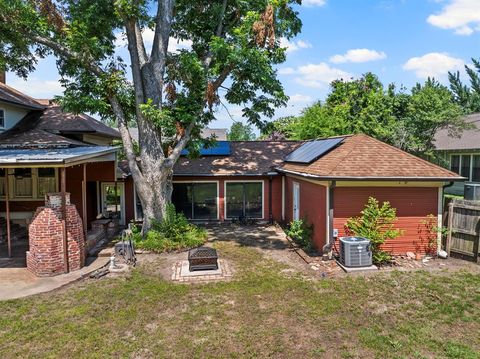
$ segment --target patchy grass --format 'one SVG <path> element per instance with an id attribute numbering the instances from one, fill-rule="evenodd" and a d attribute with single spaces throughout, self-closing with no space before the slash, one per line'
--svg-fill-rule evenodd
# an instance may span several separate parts
<path id="1" fill-rule="evenodd" d="M 264 257 L 254 249 L 225 242 L 216 245 L 223 258 L 229 259 L 237 271 L 233 281 L 196 285 L 185 285 L 168 282 L 155 275 L 155 263 L 146 264 L 135 270 L 130 278 L 87 281 L 60 292 L 0 303 L 0 357 L 5 358 L 32 357 L 186 357 L 340 357 L 347 358 L 366 357 L 389 358 L 479 358 L 480 344 L 480 276 L 476 273 L 463 272 L 432 274 L 425 272 L 394 273 L 364 277 L 350 277 L 338 279 L 316 280 L 281 272 L 285 267 Z"/>

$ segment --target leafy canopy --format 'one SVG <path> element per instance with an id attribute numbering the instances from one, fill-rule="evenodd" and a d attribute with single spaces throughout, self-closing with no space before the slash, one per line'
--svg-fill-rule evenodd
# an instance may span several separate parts
<path id="1" fill-rule="evenodd" d="M 231 127 L 227 134 L 227 139 L 230 141 L 250 141 L 255 139 L 255 135 L 251 126 L 247 124 L 243 124 L 242 122 L 234 122 Z"/>

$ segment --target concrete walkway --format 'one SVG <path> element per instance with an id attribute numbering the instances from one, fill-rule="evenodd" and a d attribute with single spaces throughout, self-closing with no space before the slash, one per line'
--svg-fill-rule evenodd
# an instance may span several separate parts
<path id="1" fill-rule="evenodd" d="M 51 291 L 62 287 L 81 279 L 100 268 L 106 265 L 109 261 L 109 257 L 91 257 L 87 259 L 87 265 L 81 269 L 67 274 L 60 275 L 53 277 L 48 277 L 40 278 L 33 275 L 25 268 L 0 268 L 0 300 L 6 300 L 20 298 Z"/>

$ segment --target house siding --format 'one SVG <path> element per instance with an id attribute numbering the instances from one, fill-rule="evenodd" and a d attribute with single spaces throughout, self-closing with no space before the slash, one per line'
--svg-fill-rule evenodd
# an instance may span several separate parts
<path id="1" fill-rule="evenodd" d="M 374 197 L 381 203 L 385 201 L 389 201 L 392 207 L 396 208 L 398 221 L 395 226 L 403 231 L 402 235 L 394 240 L 388 241 L 384 244 L 384 249 L 395 254 L 400 254 L 410 251 L 415 252 L 418 239 L 418 225 L 430 214 L 437 216 L 438 210 L 438 187 L 337 187 L 334 191 L 334 228 L 339 229 L 339 236 L 345 236 L 344 226 L 348 218 L 358 216 L 367 202 L 369 197 Z"/>
<path id="2" fill-rule="evenodd" d="M 327 226 L 326 221 L 327 216 L 326 209 L 327 187 L 322 185 L 290 177 L 286 177 L 285 200 L 285 218 L 288 223 L 293 220 L 293 182 L 299 183 L 300 195 L 300 218 L 313 225 L 313 236 L 312 240 L 314 245 L 317 250 L 322 250 L 322 248 L 326 243 Z"/>

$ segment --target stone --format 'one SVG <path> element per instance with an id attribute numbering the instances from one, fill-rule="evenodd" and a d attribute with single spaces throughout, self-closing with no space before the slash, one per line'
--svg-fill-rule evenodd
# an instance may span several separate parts
<path id="1" fill-rule="evenodd" d="M 416 256 L 415 255 L 413 252 L 406 252 L 406 257 L 409 259 L 413 259 L 411 260 L 415 259 Z"/>

